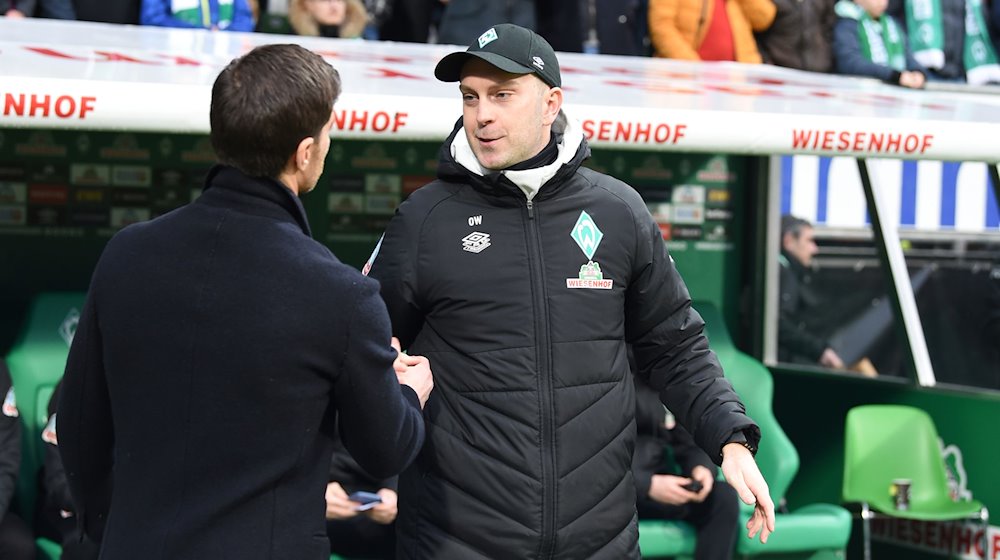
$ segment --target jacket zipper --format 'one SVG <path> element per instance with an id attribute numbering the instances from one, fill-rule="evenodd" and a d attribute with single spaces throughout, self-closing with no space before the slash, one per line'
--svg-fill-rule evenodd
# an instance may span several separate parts
<path id="1" fill-rule="evenodd" d="M 527 200 L 529 267 L 535 309 L 536 351 L 539 367 L 539 391 L 541 423 L 541 443 L 543 516 L 538 558 L 543 559 L 551 558 L 555 544 L 556 479 L 554 452 L 555 445 L 554 411 L 552 394 L 551 359 L 549 348 L 548 314 L 545 295 L 545 277 L 541 254 L 542 250 L 541 238 L 532 200 Z"/>

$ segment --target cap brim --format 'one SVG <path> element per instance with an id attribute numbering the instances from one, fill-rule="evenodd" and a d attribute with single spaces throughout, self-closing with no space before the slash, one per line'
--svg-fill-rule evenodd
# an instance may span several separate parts
<path id="1" fill-rule="evenodd" d="M 434 74 L 438 80 L 445 82 L 457 82 L 461 80 L 461 72 L 466 62 L 473 57 L 481 59 L 502 70 L 514 74 L 526 74 L 535 73 L 534 69 L 517 63 L 495 53 L 479 51 L 450 53 L 438 62 Z"/>

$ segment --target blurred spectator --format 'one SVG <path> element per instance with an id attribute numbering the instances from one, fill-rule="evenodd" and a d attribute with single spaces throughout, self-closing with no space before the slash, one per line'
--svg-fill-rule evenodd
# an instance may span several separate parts
<path id="1" fill-rule="evenodd" d="M 632 470 L 637 492 L 637 511 L 640 519 L 682 520 L 694 525 L 697 533 L 695 560 L 721 560 L 732 558 L 738 531 L 739 506 L 737 493 L 727 482 L 716 479 L 717 470 L 706 453 L 698 447 L 690 433 L 677 424 L 673 416 L 662 404 L 656 392 L 637 375 L 633 375 L 636 391 L 636 422 L 637 436 L 633 457 Z M 630 350 L 630 363 L 635 373 L 635 363 Z"/>
<path id="2" fill-rule="evenodd" d="M 405 42 L 427 43 L 431 27 L 432 15 L 446 0 L 390 0 L 391 7 L 388 15 L 378 30 L 378 36 L 381 40 Z"/>
<path id="3" fill-rule="evenodd" d="M 366 473 L 351 456 L 340 439 L 336 436 L 326 493 L 327 513 L 327 533 L 330 540 L 332 553 L 354 559 L 369 559 L 392 560 L 396 557 L 395 521 L 397 514 L 397 477 L 386 479 L 377 479 Z M 360 503 L 349 500 L 349 494 L 358 491 L 377 493 L 383 501 L 367 511 L 358 511 Z M 339 428 L 333 432 L 339 434 Z"/>
<path id="4" fill-rule="evenodd" d="M 988 0 L 988 5 L 990 29 L 990 34 L 992 38 L 994 53 L 1000 53 L 1000 0 Z"/>
<path id="5" fill-rule="evenodd" d="M 199 2 L 184 0 L 142 0 L 140 18 L 141 25 L 181 28 L 199 28 L 215 30 L 251 32 L 255 26 L 250 5 L 247 0 L 210 0 Z"/>
<path id="6" fill-rule="evenodd" d="M 648 54 L 648 28 L 646 14 L 648 10 L 648 0 L 554 0 L 536 3 L 537 33 L 546 39 L 556 51 L 599 53 L 604 54 L 642 56 Z"/>
<path id="7" fill-rule="evenodd" d="M 923 88 L 925 81 L 925 70 L 914 58 L 908 46 L 905 33 L 893 17 L 885 13 L 888 0 L 841 0 L 835 5 L 838 19 L 835 30 L 834 43 L 837 71 L 842 74 L 847 74 L 874 77 L 891 84 L 912 88 Z"/>
<path id="8" fill-rule="evenodd" d="M 289 22 L 289 1 L 285 0 L 259 0 L 258 5 L 259 15 L 256 20 L 257 25 L 254 31 L 264 33 L 276 33 L 290 35 L 295 34 Z"/>
<path id="9" fill-rule="evenodd" d="M 655 56 L 691 60 L 734 61 L 748 63 L 762 63 L 753 32 L 765 31 L 775 18 L 776 9 L 772 0 L 650 0 L 649 19 L 649 29 Z"/>
<path id="10" fill-rule="evenodd" d="M 73 5 L 77 21 L 85 21 L 124 24 L 139 24 L 139 16 L 141 4 L 141 0 L 73 0 Z"/>
<path id="11" fill-rule="evenodd" d="M 34 17 L 51 19 L 72 20 L 76 19 L 75 11 L 71 0 L 38 0 L 35 12 Z"/>
<path id="12" fill-rule="evenodd" d="M 308 36 L 317 36 L 339 38 L 356 38 L 362 36 L 368 21 L 368 15 L 361 0 L 291 0 L 288 17 L 291 25 L 297 35 Z"/>
<path id="13" fill-rule="evenodd" d="M 33 17 L 36 3 L 35 0 L 0 0 L 0 9 L 5 17 L 13 19 L 19 19 L 27 17 Z"/>
<path id="14" fill-rule="evenodd" d="M 774 0 L 778 12 L 769 28 L 757 36 L 757 41 L 764 63 L 802 70 L 826 73 L 832 72 L 834 68 L 833 53 L 833 31 L 836 21 L 834 9 L 835 0 Z"/>
<path id="15" fill-rule="evenodd" d="M 44 460 L 36 518 L 36 524 L 39 536 L 55 541 L 62 546 L 61 560 L 97 560 L 100 547 L 85 537 L 82 540 L 69 490 L 65 472 L 58 449 L 57 424 L 57 417 L 56 413 L 61 383 L 56 386 L 48 404 L 48 421 L 41 435 L 44 445 Z"/>
<path id="16" fill-rule="evenodd" d="M 980 0 L 890 0 L 887 12 L 905 24 L 913 56 L 928 71 L 927 78 L 932 81 L 966 82 L 976 85 L 991 83 L 1000 83 L 1000 70 L 995 52 L 990 41 Z"/>
<path id="17" fill-rule="evenodd" d="M 10 374 L 5 362 L 0 358 L 0 395 L 4 395 L 0 415 L 0 558 L 7 560 L 32 560 L 36 557 L 34 539 L 30 529 L 24 521 L 10 510 L 21 462 L 21 426 L 15 393 Z"/>
<path id="18" fill-rule="evenodd" d="M 368 23 L 362 36 L 368 40 L 378 40 L 379 36 L 378 29 L 388 18 L 391 12 L 393 0 L 364 0 L 364 4 L 368 18 Z"/>
<path id="19" fill-rule="evenodd" d="M 535 5 L 534 0 L 507 0 L 502 2 L 494 0 L 447 0 L 438 29 L 438 43 L 444 44 L 465 45 L 471 44 L 482 34 L 482 30 L 499 23 L 513 23 L 532 30 L 536 28 Z"/>

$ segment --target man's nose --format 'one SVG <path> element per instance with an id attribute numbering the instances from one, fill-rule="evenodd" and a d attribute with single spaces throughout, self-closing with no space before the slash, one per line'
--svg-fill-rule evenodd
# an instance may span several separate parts
<path id="1" fill-rule="evenodd" d="M 476 116 L 477 120 L 477 124 L 481 127 L 485 126 L 491 123 L 495 120 L 495 108 L 491 102 L 483 100 L 477 105 L 477 112 Z"/>

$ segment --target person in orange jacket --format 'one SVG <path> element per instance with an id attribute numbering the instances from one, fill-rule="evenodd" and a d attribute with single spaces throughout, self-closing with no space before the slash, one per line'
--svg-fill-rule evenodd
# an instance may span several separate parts
<path id="1" fill-rule="evenodd" d="M 748 63 L 761 63 L 762 61 L 753 33 L 766 30 L 774 20 L 776 8 L 772 0 L 650 0 L 649 11 L 649 29 L 655 56 L 691 60 L 724 60 Z"/>

